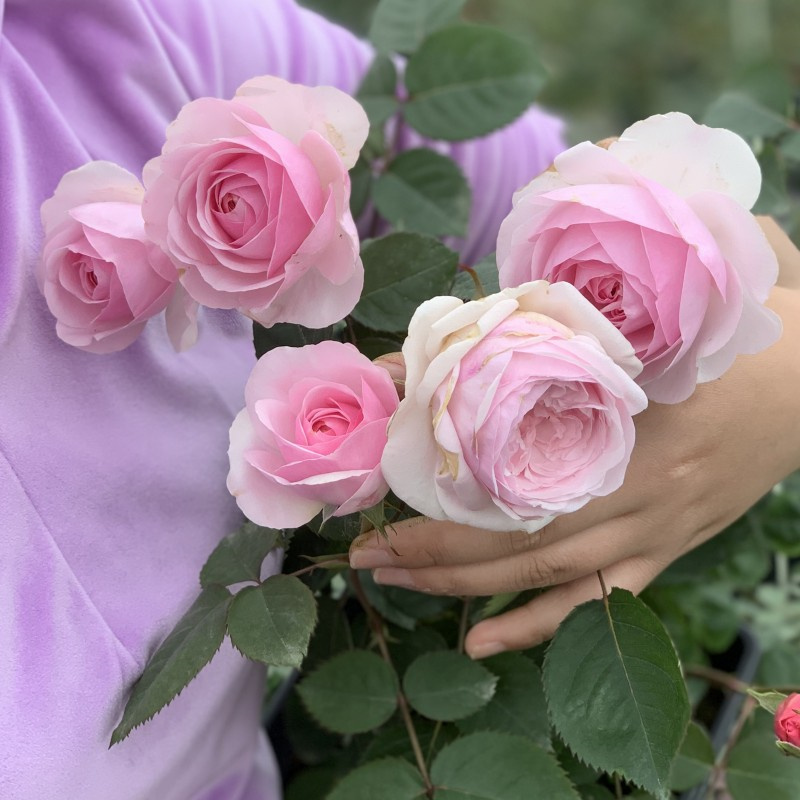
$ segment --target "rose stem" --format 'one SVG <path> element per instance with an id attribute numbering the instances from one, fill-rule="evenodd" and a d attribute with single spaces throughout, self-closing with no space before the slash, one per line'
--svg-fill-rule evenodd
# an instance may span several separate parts
<path id="1" fill-rule="evenodd" d="M 743 694 L 747 692 L 749 685 L 733 676 L 720 670 L 700 665 L 685 665 L 684 674 L 688 677 L 697 677 L 730 691 Z"/>
<path id="2" fill-rule="evenodd" d="M 475 284 L 476 292 L 479 298 L 483 298 L 487 296 L 486 291 L 477 273 L 473 268 L 463 265 L 459 268 L 469 274 L 474 284 Z"/>
<path id="3" fill-rule="evenodd" d="M 725 743 L 712 770 L 709 780 L 707 797 L 712 798 L 721 781 L 724 787 L 724 776 L 729 756 L 749 717 L 758 704 L 754 698 L 747 696 L 744 700 L 743 704 L 733 729 L 728 739 Z"/>
<path id="4" fill-rule="evenodd" d="M 344 554 L 344 557 L 340 556 L 336 556 L 318 563 L 315 563 L 288 574 L 290 577 L 297 577 L 301 575 L 306 574 L 320 568 L 326 568 L 333 564 L 337 564 L 345 567 L 349 565 L 349 561 L 347 559 L 347 554 Z"/>
<path id="5" fill-rule="evenodd" d="M 356 570 L 350 569 L 351 581 L 359 601 L 365 611 L 382 656 L 388 665 L 393 668 L 392 662 L 383 630 L 382 620 L 372 607 L 367 598 Z M 406 699 L 401 689 L 398 689 L 398 704 L 407 731 L 418 768 L 422 776 L 426 789 L 426 795 L 432 799 L 434 787 L 430 778 L 426 764 Z"/>
<path id="6" fill-rule="evenodd" d="M 607 589 L 602 572 L 602 570 L 597 570 L 597 574 L 600 584 L 602 592 L 603 597 L 603 601 L 606 608 L 608 611 L 608 593 Z"/>
<path id="7" fill-rule="evenodd" d="M 619 800 L 623 799 L 622 785 L 620 777 L 618 773 L 614 771 L 613 777 L 615 792 L 615 797 Z"/>

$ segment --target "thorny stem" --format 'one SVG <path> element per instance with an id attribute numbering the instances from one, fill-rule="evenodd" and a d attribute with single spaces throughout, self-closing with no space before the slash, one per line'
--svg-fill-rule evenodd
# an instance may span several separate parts
<path id="1" fill-rule="evenodd" d="M 406 698 L 400 688 L 398 692 L 398 705 L 409 737 L 416 762 L 426 788 L 426 796 L 432 799 L 434 787 L 430 777 Z M 365 611 L 380 651 L 383 658 L 389 666 L 393 666 L 383 629 L 382 620 L 372 607 L 367 598 L 357 572 L 351 569 L 350 573 L 351 581 L 359 601 Z"/>

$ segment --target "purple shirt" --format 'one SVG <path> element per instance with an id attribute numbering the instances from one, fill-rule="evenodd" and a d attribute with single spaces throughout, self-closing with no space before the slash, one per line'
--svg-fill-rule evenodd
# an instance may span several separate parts
<path id="1" fill-rule="evenodd" d="M 205 312 L 198 346 L 178 356 L 168 343 L 162 318 L 150 322 L 143 336 L 123 352 L 99 357 L 61 343 L 33 275 L 42 239 L 38 208 L 65 172 L 95 158 L 115 161 L 136 173 L 161 148 L 165 127 L 185 102 L 200 95 L 230 96 L 244 79 L 267 72 L 309 84 L 329 83 L 352 92 L 369 60 L 369 49 L 339 28 L 283 0 L 0 0 L 0 539 L 0 799 L 23 800 L 267 800 L 280 794 L 272 757 L 258 723 L 264 672 L 225 645 L 210 665 L 164 712 L 109 751 L 110 733 L 119 720 L 128 691 L 151 654 L 198 593 L 198 570 L 218 540 L 240 523 L 238 512 L 225 487 L 228 426 L 243 403 L 243 386 L 253 362 L 248 323 L 231 312 Z M 453 148 L 476 188 L 472 235 L 464 247 L 465 260 L 490 251 L 513 190 L 546 166 L 562 146 L 560 121 L 534 109 L 518 123 L 489 139 Z"/>

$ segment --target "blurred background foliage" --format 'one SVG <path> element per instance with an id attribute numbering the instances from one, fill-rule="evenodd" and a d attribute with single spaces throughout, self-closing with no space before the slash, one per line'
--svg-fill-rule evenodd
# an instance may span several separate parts
<path id="1" fill-rule="evenodd" d="M 544 0 L 467 0 L 464 17 L 510 31 L 530 43 L 550 74 L 538 102 L 565 118 L 568 143 L 616 135 L 633 122 L 656 113 L 682 111 L 707 124 L 733 129 L 747 139 L 760 161 L 764 180 L 761 196 L 754 212 L 772 214 L 800 245 L 800 0 Z M 687 670 L 697 718 L 710 725 L 721 699 L 708 690 L 707 667 L 739 671 L 740 679 L 785 688 L 800 686 L 800 475 L 789 476 L 727 530 L 669 567 L 642 595 L 668 628 Z M 377 0 L 300 0 L 366 38 Z M 715 745 L 719 751 L 739 706 L 729 705 L 729 719 L 719 721 Z"/>
<path id="2" fill-rule="evenodd" d="M 464 17 L 506 29 L 531 42 L 551 75 L 539 101 L 559 113 L 568 120 L 567 135 L 571 144 L 585 139 L 597 140 L 618 133 L 634 121 L 658 112 L 683 111 L 700 120 L 734 129 L 750 141 L 761 162 L 765 178 L 763 195 L 755 211 L 775 215 L 796 241 L 800 243 L 800 215 L 795 197 L 800 191 L 800 134 L 797 128 L 800 82 L 800 0 L 604 0 L 468 0 Z M 302 3 L 366 36 L 377 0 L 301 0 Z"/>

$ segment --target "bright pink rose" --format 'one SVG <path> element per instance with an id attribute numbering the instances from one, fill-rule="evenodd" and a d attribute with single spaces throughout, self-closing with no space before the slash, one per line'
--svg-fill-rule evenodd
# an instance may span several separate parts
<path id="1" fill-rule="evenodd" d="M 555 157 L 555 171 L 546 172 L 516 194 L 513 209 L 500 228 L 497 250 L 501 286 L 512 286 L 535 279 L 570 282 L 629 339 L 644 366 L 639 382 L 652 400 L 673 404 L 688 398 L 697 383 L 716 379 L 730 367 L 737 354 L 759 352 L 780 337 L 780 320 L 762 305 L 777 277 L 777 260 L 762 231 L 749 211 L 759 194 L 761 179 L 758 163 L 746 143 L 730 131 L 698 125 L 684 114 L 672 113 L 633 124 L 607 149 L 585 142 Z"/>
<path id="2" fill-rule="evenodd" d="M 382 461 L 383 472 L 393 492 L 420 512 L 436 519 L 448 519 L 492 530 L 539 530 L 556 514 L 574 511 L 594 497 L 608 494 L 621 486 L 634 441 L 632 416 L 647 407 L 646 397 L 633 379 L 642 367 L 626 339 L 573 286 L 537 281 L 465 304 L 453 297 L 437 297 L 422 304 L 412 319 L 403 351 L 407 371 L 405 397 L 392 421 Z"/>
<path id="3" fill-rule="evenodd" d="M 124 349 L 141 333 L 148 319 L 163 310 L 170 300 L 177 278 L 174 266 L 161 250 L 149 241 L 145 234 L 141 211 L 143 188 L 135 176 L 112 163 L 96 161 L 70 172 L 61 179 L 53 196 L 42 204 L 41 213 L 45 234 L 42 259 L 37 268 L 37 278 L 50 310 L 56 318 L 56 333 L 66 343 L 96 353 L 107 353 Z"/>
<path id="4" fill-rule="evenodd" d="M 775 714 L 774 721 L 774 729 L 776 737 L 783 742 L 787 742 L 797 747 L 800 747 L 800 694 L 795 693 L 788 696 L 779 706 Z"/>
<path id="5" fill-rule="evenodd" d="M 247 517 L 256 523 L 275 528 L 296 527 L 307 522 L 322 510 L 325 516 L 340 516 L 368 508 L 382 499 L 388 489 L 380 468 L 388 420 L 398 406 L 398 397 L 389 373 L 358 352 L 352 345 L 329 341 L 300 348 L 281 347 L 271 350 L 259 359 L 245 387 L 246 407 L 236 416 L 230 431 L 228 488 Z"/>
<path id="6" fill-rule="evenodd" d="M 301 87 L 276 78 L 264 77 L 245 82 L 233 100 L 202 98 L 186 105 L 169 128 L 161 155 L 146 164 L 144 176 L 146 191 L 143 209 L 148 234 L 172 257 L 181 272 L 181 281 L 195 301 L 213 308 L 236 308 L 265 326 L 287 321 L 319 329 L 346 316 L 357 303 L 364 280 L 358 238 L 349 208 L 350 186 L 348 170 L 355 163 L 368 131 L 367 118 L 359 103 L 333 87 Z"/>

